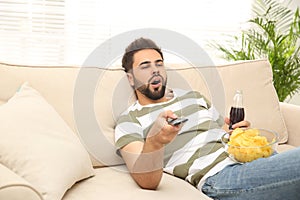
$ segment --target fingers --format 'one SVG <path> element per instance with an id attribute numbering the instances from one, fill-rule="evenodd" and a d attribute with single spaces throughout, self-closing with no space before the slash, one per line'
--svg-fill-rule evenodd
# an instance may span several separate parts
<path id="1" fill-rule="evenodd" d="M 164 117 L 166 119 L 170 118 L 173 119 L 179 118 L 178 117 L 174 112 L 170 110 L 167 110 L 163 112 L 162 111 L 161 116 Z"/>
<path id="2" fill-rule="evenodd" d="M 224 120 L 225 124 L 229 125 L 230 123 L 230 119 L 227 117 L 225 117 Z"/>
<path id="3" fill-rule="evenodd" d="M 160 114 L 155 121 L 148 133 L 149 138 L 158 134 L 164 136 L 162 135 L 174 134 L 180 130 L 180 127 L 178 126 L 172 126 L 167 123 L 167 119 L 169 118 L 174 119 L 178 118 L 176 114 L 174 114 L 171 110 L 167 110 L 161 113 Z"/>
<path id="4" fill-rule="evenodd" d="M 230 119 L 227 117 L 225 117 L 224 120 L 224 122 L 227 126 L 223 126 L 224 130 L 227 132 L 231 133 L 233 130 L 233 129 L 240 128 L 249 128 L 251 124 L 250 123 L 249 121 L 245 121 L 245 120 L 232 125 L 232 129 L 230 131 L 228 128 L 229 123 L 230 125 Z"/>
<path id="5" fill-rule="evenodd" d="M 243 121 L 239 122 L 233 125 L 232 126 L 233 129 L 240 128 L 249 128 L 251 124 L 250 123 L 249 121 Z"/>

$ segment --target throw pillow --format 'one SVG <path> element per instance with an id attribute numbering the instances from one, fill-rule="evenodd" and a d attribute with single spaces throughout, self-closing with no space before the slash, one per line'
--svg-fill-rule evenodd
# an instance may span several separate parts
<path id="1" fill-rule="evenodd" d="M 53 108 L 37 91 L 25 83 L 21 87 L 7 103 L 0 106 L 0 162 L 33 185 L 43 196 L 45 200 L 57 200 L 62 198 L 64 194 L 72 185 L 78 181 L 89 177 L 93 175 L 93 168 L 88 154 L 77 137 Z"/>

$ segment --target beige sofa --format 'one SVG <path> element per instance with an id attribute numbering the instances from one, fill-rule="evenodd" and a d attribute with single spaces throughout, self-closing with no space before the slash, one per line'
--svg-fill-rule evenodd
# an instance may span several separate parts
<path id="1" fill-rule="evenodd" d="M 0 63 L 0 199 L 44 200 L 55 199 L 71 200 L 128 199 L 132 200 L 139 199 L 168 199 L 173 200 L 185 198 L 190 200 L 197 199 L 210 199 L 186 182 L 165 173 L 157 191 L 142 190 L 135 183 L 127 172 L 122 160 L 116 154 L 113 144 L 113 131 L 116 118 L 134 99 L 133 92 L 127 82 L 124 72 L 118 67 L 106 68 L 94 67 L 24 66 Z M 168 64 L 169 86 L 199 90 L 207 96 L 217 107 L 222 115 L 227 115 L 236 89 L 243 89 L 246 112 L 246 118 L 252 123 L 252 127 L 270 129 L 280 134 L 280 144 L 277 151 L 283 151 L 300 145 L 299 125 L 300 106 L 291 105 L 286 103 L 279 103 L 272 82 L 272 73 L 270 63 L 266 60 L 245 61 L 218 66 L 195 68 L 187 64 Z"/>

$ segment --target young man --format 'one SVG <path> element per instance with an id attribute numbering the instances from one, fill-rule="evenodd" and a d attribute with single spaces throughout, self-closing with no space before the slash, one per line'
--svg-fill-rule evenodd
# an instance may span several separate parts
<path id="1" fill-rule="evenodd" d="M 157 189 L 164 171 L 187 181 L 212 198 L 223 199 L 299 199 L 300 195 L 297 191 L 300 187 L 300 149 L 276 155 L 269 158 L 259 159 L 247 164 L 238 164 L 229 159 L 223 149 L 219 139 L 226 132 L 222 129 L 223 121 L 213 106 L 199 92 L 174 89 L 174 97 L 169 99 L 166 94 L 167 76 L 164 65 L 163 55 L 160 49 L 152 40 L 140 38 L 131 43 L 126 50 L 122 62 L 130 84 L 135 90 L 137 101 L 124 112 L 118 120 L 115 132 L 116 145 L 120 152 L 133 178 L 140 187 L 146 189 Z M 171 125 L 169 121 L 184 116 L 189 120 L 179 125 Z M 249 127 L 250 123 L 246 121 L 241 121 L 232 127 L 236 128 L 242 126 Z M 226 124 L 230 121 L 226 119 Z"/>

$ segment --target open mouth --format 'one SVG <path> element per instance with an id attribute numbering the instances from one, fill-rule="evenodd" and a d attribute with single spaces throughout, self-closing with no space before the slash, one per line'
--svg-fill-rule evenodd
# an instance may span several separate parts
<path id="1" fill-rule="evenodd" d="M 159 88 L 162 84 L 162 82 L 161 77 L 157 76 L 155 77 L 153 77 L 151 81 L 150 79 L 150 83 L 152 87 L 154 90 L 158 90 Z"/>
<path id="2" fill-rule="evenodd" d="M 158 91 L 163 84 L 163 77 L 160 75 L 155 75 L 151 77 L 148 82 L 149 86 L 151 86 L 152 89 L 156 91 Z"/>
<path id="3" fill-rule="evenodd" d="M 161 83 L 161 80 L 155 80 L 151 82 L 151 85 L 157 85 Z"/>

